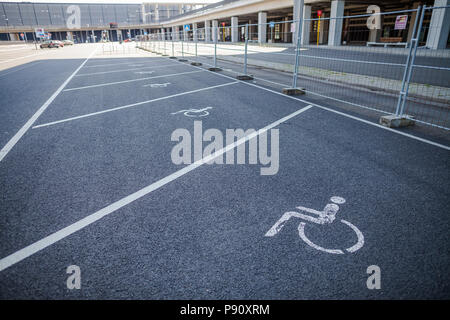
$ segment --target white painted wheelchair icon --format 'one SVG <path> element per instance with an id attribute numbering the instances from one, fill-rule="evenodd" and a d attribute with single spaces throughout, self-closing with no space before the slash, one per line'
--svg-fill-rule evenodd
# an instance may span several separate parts
<path id="1" fill-rule="evenodd" d="M 342 204 L 346 202 L 344 198 L 335 196 L 330 199 L 332 203 L 327 204 L 324 209 L 320 211 L 300 206 L 296 207 L 298 210 L 319 216 L 317 218 L 312 216 L 293 211 L 284 213 L 282 217 L 277 221 L 265 235 L 267 237 L 272 237 L 276 235 L 292 217 L 303 219 L 303 220 L 321 225 L 333 223 L 336 217 L 336 213 L 340 210 L 338 204 Z M 298 229 L 300 238 L 310 246 L 320 251 L 321 251 L 333 254 L 344 254 L 344 250 L 350 253 L 356 252 L 358 250 L 364 245 L 364 236 L 358 228 L 349 222 L 342 219 L 341 222 L 349 227 L 357 235 L 357 242 L 352 246 L 343 250 L 339 249 L 330 249 L 324 248 L 310 241 L 305 234 L 305 230 L 306 222 L 300 222 Z"/>
<path id="2" fill-rule="evenodd" d="M 183 113 L 185 116 L 192 117 L 204 117 L 209 115 L 209 112 L 206 110 L 212 109 L 212 107 L 205 107 L 207 108 L 199 109 L 193 109 L 181 110 L 170 114 L 174 115 L 179 113 Z"/>

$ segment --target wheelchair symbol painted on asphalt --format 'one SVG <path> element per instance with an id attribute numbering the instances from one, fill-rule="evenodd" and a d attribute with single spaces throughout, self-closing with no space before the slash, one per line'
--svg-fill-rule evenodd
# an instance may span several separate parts
<path id="1" fill-rule="evenodd" d="M 159 84 L 155 83 L 156 84 L 151 84 L 143 85 L 143 87 L 159 88 L 166 87 L 171 83 L 163 83 Z"/>
<path id="2" fill-rule="evenodd" d="M 205 107 L 207 108 L 199 109 L 193 109 L 181 110 L 170 114 L 174 115 L 177 114 L 182 113 L 186 116 L 191 117 L 204 117 L 209 115 L 209 112 L 206 110 L 212 109 L 212 107 Z"/>
<path id="3" fill-rule="evenodd" d="M 265 235 L 267 237 L 272 237 L 279 233 L 286 223 L 293 217 L 299 218 L 303 220 L 321 225 L 334 223 L 333 222 L 339 209 L 338 204 L 343 204 L 346 202 L 344 198 L 335 196 L 330 199 L 332 203 L 327 204 L 324 209 L 320 211 L 300 206 L 296 207 L 298 210 L 319 216 L 317 217 L 293 211 L 284 213 L 280 219 L 275 223 Z M 330 249 L 324 248 L 314 243 L 306 237 L 305 230 L 306 222 L 300 222 L 298 227 L 299 237 L 306 243 L 317 250 L 333 254 L 344 254 L 344 250 L 350 253 L 356 252 L 358 250 L 364 245 L 364 236 L 358 228 L 346 220 L 340 220 L 340 222 L 348 226 L 357 236 L 357 242 L 352 246 L 343 250 L 339 249 Z"/>

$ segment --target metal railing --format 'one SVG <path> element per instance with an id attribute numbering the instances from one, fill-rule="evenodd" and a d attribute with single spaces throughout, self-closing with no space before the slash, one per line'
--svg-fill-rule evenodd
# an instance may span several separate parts
<path id="1" fill-rule="evenodd" d="M 394 114 L 401 117 L 410 117 L 421 123 L 449 130 L 450 88 L 450 50 L 430 50 L 425 48 L 431 36 L 439 36 L 438 26 L 429 21 L 436 10 L 445 10 L 449 7 L 420 7 L 416 9 L 351 16 L 313 18 L 289 21 L 272 21 L 265 24 L 239 24 L 235 26 L 216 26 L 191 30 L 167 31 L 149 34 L 141 45 L 155 52 L 193 61 L 217 71 L 222 69 L 235 74 L 242 79 L 253 79 L 267 85 L 283 88 L 300 88 L 310 97 L 318 101 L 325 100 L 347 108 L 362 108 L 384 114 Z M 389 28 L 368 28 L 368 20 L 379 16 Z M 340 24 L 343 30 L 340 38 L 328 31 L 330 24 Z M 399 16 L 406 21 L 402 28 L 395 29 Z"/>

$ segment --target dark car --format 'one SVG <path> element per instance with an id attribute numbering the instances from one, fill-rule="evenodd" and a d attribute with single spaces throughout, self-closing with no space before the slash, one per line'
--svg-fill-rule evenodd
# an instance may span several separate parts
<path id="1" fill-rule="evenodd" d="M 59 48 L 60 46 L 61 45 L 56 42 L 51 40 L 47 40 L 40 44 L 40 48 Z"/>

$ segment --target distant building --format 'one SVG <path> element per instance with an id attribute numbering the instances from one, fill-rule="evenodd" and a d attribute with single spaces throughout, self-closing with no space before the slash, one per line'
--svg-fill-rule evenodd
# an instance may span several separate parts
<path id="1" fill-rule="evenodd" d="M 98 41 L 106 36 L 109 41 L 149 33 L 158 33 L 160 38 L 178 38 L 185 28 L 199 31 L 186 33 L 186 37 L 210 41 L 215 40 L 236 42 L 244 40 L 245 25 L 249 24 L 249 39 L 261 43 L 271 42 L 293 43 L 297 40 L 295 22 L 300 20 L 300 0 L 226 0 L 220 1 L 210 0 L 210 4 L 201 4 L 194 0 L 184 3 L 180 0 L 148 0 L 138 4 L 79 4 L 81 15 L 81 26 L 76 30 L 67 28 L 66 23 L 68 17 L 67 10 L 71 3 L 52 4 L 48 3 L 2 2 L 0 8 L 0 40 L 19 40 L 21 34 L 31 40 L 34 28 L 41 27 L 51 32 L 56 39 L 62 39 L 73 36 L 81 41 Z M 434 49 L 444 49 L 450 47 L 450 0 L 393 0 L 304 0 L 303 14 L 302 41 L 305 46 L 310 44 L 336 46 L 353 45 L 375 45 L 406 46 L 412 39 L 414 25 L 419 19 L 415 11 L 419 6 L 438 7 L 442 9 L 424 11 L 422 30 L 419 36 L 419 45 Z M 376 28 L 369 28 L 367 15 L 373 12 L 384 13 L 380 18 Z M 210 32 L 218 27 L 218 33 Z M 317 21 L 320 12 L 322 21 Z"/>
<path id="2" fill-rule="evenodd" d="M 148 0 L 140 4 L 98 3 L 80 3 L 69 1 L 60 3 L 22 2 L 0 2 L 0 40 L 22 40 L 22 36 L 28 40 L 33 39 L 33 32 L 35 28 L 42 28 L 51 33 L 53 39 L 75 38 L 81 41 L 99 41 L 106 31 L 111 40 L 117 40 L 122 30 L 123 38 L 128 37 L 128 31 L 133 38 L 136 34 L 140 34 L 144 25 L 157 23 L 162 18 L 166 19 L 176 15 L 185 14 L 190 10 L 202 8 L 204 5 L 195 0 L 188 3 L 182 3 L 176 0 L 164 0 L 158 1 Z M 66 23 L 70 15 L 67 10 L 72 4 L 80 7 L 80 28 L 76 30 L 68 30 Z M 114 32 L 109 31 L 114 28 Z"/>

